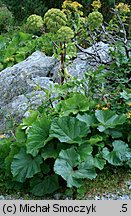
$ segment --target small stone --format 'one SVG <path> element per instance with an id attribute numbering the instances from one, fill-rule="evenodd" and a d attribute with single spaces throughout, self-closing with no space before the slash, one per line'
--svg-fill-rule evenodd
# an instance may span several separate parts
<path id="1" fill-rule="evenodd" d="M 0 195 L 0 200 L 4 200 L 5 199 L 3 195 Z"/>
<path id="2" fill-rule="evenodd" d="M 53 198 L 54 196 L 54 199 L 59 200 L 61 198 L 62 194 L 61 193 L 58 193 L 54 194 Z"/>
<path id="3" fill-rule="evenodd" d="M 100 200 L 100 197 L 96 196 L 95 195 L 95 200 Z"/>

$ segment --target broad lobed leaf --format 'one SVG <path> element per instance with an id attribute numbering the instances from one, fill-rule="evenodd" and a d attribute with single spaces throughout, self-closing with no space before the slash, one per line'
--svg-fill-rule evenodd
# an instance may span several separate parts
<path id="1" fill-rule="evenodd" d="M 20 182 L 24 182 L 26 179 L 27 178 L 32 178 L 36 173 L 40 172 L 40 164 L 42 164 L 42 160 L 41 156 L 37 156 L 34 158 L 32 158 L 32 156 L 26 153 L 26 149 L 24 148 L 22 148 L 19 153 L 15 155 L 13 161 L 11 165 L 11 171 L 16 181 Z"/>
<path id="2" fill-rule="evenodd" d="M 59 139 L 61 141 L 59 142 L 64 142 L 72 144 L 75 143 L 79 143 L 82 139 L 82 138 L 87 136 L 87 135 L 90 131 L 86 124 L 85 123 L 80 121 L 74 117 L 66 116 L 62 116 L 64 117 L 57 118 L 52 121 L 50 132 L 50 137 L 54 137 Z"/>
<path id="3" fill-rule="evenodd" d="M 27 149 L 27 153 L 31 154 L 35 157 L 38 153 L 40 148 L 45 147 L 43 146 L 47 143 L 45 142 L 49 135 L 50 124 L 50 120 L 48 119 L 46 115 L 44 115 L 40 118 L 42 119 L 39 119 L 33 123 L 32 127 L 29 130 L 27 136 L 27 144 L 26 142 Z"/>

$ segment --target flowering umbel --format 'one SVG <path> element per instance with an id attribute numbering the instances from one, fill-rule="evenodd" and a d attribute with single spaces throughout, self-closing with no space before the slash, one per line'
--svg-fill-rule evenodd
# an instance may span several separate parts
<path id="1" fill-rule="evenodd" d="M 100 0 L 96 0 L 95 2 L 94 0 L 92 4 L 91 4 L 95 11 L 96 10 L 97 10 L 101 8 L 101 4 Z"/>
<path id="2" fill-rule="evenodd" d="M 79 14 L 81 17 L 83 14 L 84 13 L 80 10 L 83 6 L 79 3 L 77 1 L 73 1 L 73 2 L 69 0 L 70 1 L 66 0 L 65 0 L 62 5 L 62 9 L 64 9 L 62 11 L 66 14 L 70 13 L 75 12 Z"/>
<path id="3" fill-rule="evenodd" d="M 74 33 L 72 29 L 71 28 L 66 26 L 62 26 L 57 32 L 58 34 L 58 38 L 59 38 L 61 42 L 68 42 L 74 37 Z"/>
<path id="4" fill-rule="evenodd" d="M 125 13 L 125 14 L 130 12 L 130 6 L 127 4 L 125 4 L 121 2 L 121 3 L 118 4 L 115 9 L 121 13 Z"/>
<path id="5" fill-rule="evenodd" d="M 95 29 L 100 27 L 103 21 L 103 17 L 101 13 L 97 11 L 94 11 L 88 15 L 88 22 L 90 29 L 94 30 Z"/>
<path id="6" fill-rule="evenodd" d="M 49 30 L 54 33 L 60 29 L 61 27 L 66 25 L 67 21 L 66 15 L 60 10 L 59 9 L 51 8 L 53 9 L 49 9 L 45 14 L 44 19 L 44 23 L 48 29 Z"/>
<path id="7" fill-rule="evenodd" d="M 40 29 L 43 25 L 43 20 L 41 16 L 34 14 L 30 16 L 27 18 L 26 24 L 28 28 L 28 30 L 33 31 L 31 32 L 36 32 L 40 30 Z"/>

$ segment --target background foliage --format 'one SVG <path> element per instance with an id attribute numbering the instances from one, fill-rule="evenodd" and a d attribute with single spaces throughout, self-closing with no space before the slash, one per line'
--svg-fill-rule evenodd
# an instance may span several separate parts
<path id="1" fill-rule="evenodd" d="M 21 1 L 17 0 L 1 0 L 9 9 L 12 12 L 16 19 L 21 20 L 25 19 L 26 18 L 30 15 L 33 14 L 37 14 L 43 16 L 46 11 L 51 8 L 60 8 L 61 10 L 61 6 L 63 2 L 63 0 L 56 0 L 58 1 L 51 0 L 45 1 L 47 0 L 25 0 Z M 101 12 L 104 14 L 104 18 L 107 19 L 110 17 L 109 12 L 109 8 L 113 7 L 114 5 L 114 0 L 101 0 L 102 6 Z M 78 0 L 79 3 L 83 5 L 84 11 L 84 12 L 86 15 L 90 12 L 91 12 L 92 7 L 91 6 L 92 0 Z M 123 0 L 122 2 L 131 4 L 130 3 L 130 0 Z M 120 2 L 121 1 L 117 0 L 115 2 L 116 4 Z"/>

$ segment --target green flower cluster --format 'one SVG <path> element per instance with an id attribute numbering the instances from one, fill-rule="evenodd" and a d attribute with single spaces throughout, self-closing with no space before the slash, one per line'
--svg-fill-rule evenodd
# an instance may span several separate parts
<path id="1" fill-rule="evenodd" d="M 68 42 L 74 37 L 74 33 L 72 29 L 71 28 L 66 26 L 62 26 L 57 32 L 58 34 L 58 38 L 59 38 L 61 42 Z"/>
<path id="2" fill-rule="evenodd" d="M 103 21 L 103 17 L 101 13 L 97 11 L 95 11 L 91 13 L 88 15 L 88 23 L 91 29 L 93 30 L 97 28 L 99 28 Z"/>
<path id="3" fill-rule="evenodd" d="M 44 23 L 51 32 L 55 32 L 59 30 L 61 27 L 66 25 L 67 21 L 66 15 L 60 10 L 59 9 L 51 8 L 53 9 L 49 9 L 45 14 L 44 19 Z"/>
<path id="4" fill-rule="evenodd" d="M 38 32 L 43 25 L 44 23 L 42 17 L 38 15 L 34 14 L 30 16 L 27 18 L 26 24 L 28 28 L 28 31 L 31 31 L 33 33 Z"/>

